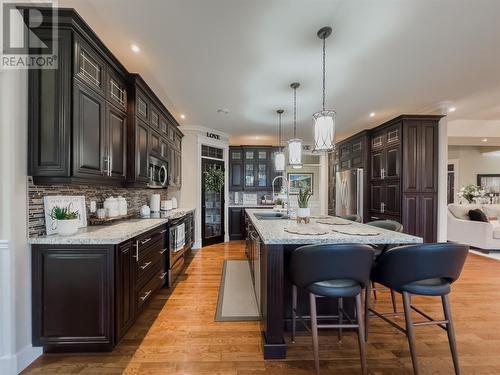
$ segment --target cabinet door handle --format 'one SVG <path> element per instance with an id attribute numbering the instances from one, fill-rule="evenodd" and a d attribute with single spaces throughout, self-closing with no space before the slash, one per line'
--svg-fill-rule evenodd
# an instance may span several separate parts
<path id="1" fill-rule="evenodd" d="M 139 242 L 137 239 L 136 242 L 134 245 L 136 248 L 136 254 L 137 255 L 133 256 L 136 260 L 136 262 L 138 262 L 139 256 L 138 251 L 139 253 Z"/>
<path id="2" fill-rule="evenodd" d="M 109 162 L 108 174 L 111 178 L 112 174 L 112 157 L 111 154 L 108 158 Z"/>
<path id="3" fill-rule="evenodd" d="M 383 167 L 381 170 L 381 179 L 385 179 L 385 170 Z"/>
<path id="4" fill-rule="evenodd" d="M 167 274 L 167 272 L 165 272 L 161 274 L 159 278 L 163 280 Z"/>
<path id="5" fill-rule="evenodd" d="M 142 245 L 150 241 L 152 239 L 150 238 L 147 239 L 143 241 L 141 241 L 141 245 Z"/>
<path id="6" fill-rule="evenodd" d="M 144 301 L 148 298 L 152 291 L 153 290 L 148 290 L 150 291 L 146 292 L 144 296 L 140 297 L 142 301 Z"/>
<path id="7" fill-rule="evenodd" d="M 141 266 L 139 267 L 143 270 L 144 270 L 153 262 L 150 262 L 152 261 L 148 262 Z"/>
<path id="8" fill-rule="evenodd" d="M 165 253 L 168 249 L 169 248 L 166 248 L 160 251 L 158 252 L 161 254 Z"/>
<path id="9" fill-rule="evenodd" d="M 167 229 L 165 229 L 161 231 L 158 233 L 163 234 L 167 232 Z"/>
<path id="10" fill-rule="evenodd" d="M 385 211 L 385 205 L 386 207 L 385 203 L 381 202 L 380 207 L 381 214 L 382 213 L 386 212 Z"/>

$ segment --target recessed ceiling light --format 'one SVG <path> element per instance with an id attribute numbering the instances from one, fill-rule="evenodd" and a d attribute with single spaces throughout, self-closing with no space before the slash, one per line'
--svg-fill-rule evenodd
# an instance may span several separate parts
<path id="1" fill-rule="evenodd" d="M 186 117 L 184 114 L 180 114 L 180 118 L 183 119 L 187 118 Z"/>
<path id="2" fill-rule="evenodd" d="M 448 110 L 449 113 L 454 112 L 456 111 L 456 107 L 452 106 L 453 107 L 449 107 Z"/>
<path id="3" fill-rule="evenodd" d="M 131 50 L 135 53 L 139 53 L 140 51 L 139 45 L 138 47 L 136 44 L 131 44 L 130 49 L 131 47 Z"/>
<path id="4" fill-rule="evenodd" d="M 486 138 L 482 139 L 482 142 L 487 142 L 488 140 L 489 139 Z"/>
<path id="5" fill-rule="evenodd" d="M 369 116 L 372 117 L 376 116 L 375 115 L 375 112 L 371 112 Z"/>

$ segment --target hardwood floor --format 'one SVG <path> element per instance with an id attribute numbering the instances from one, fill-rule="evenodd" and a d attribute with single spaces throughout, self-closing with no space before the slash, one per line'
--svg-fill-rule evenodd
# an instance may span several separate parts
<path id="1" fill-rule="evenodd" d="M 314 374 L 311 340 L 308 333 L 300 333 L 295 344 L 289 344 L 287 361 L 263 361 L 258 322 L 214 322 L 220 278 L 224 259 L 242 259 L 244 255 L 244 241 L 235 241 L 228 244 L 213 245 L 193 253 L 185 275 L 181 277 L 174 289 L 160 292 L 113 352 L 96 354 L 45 354 L 25 370 L 22 374 L 171 374 L 252 375 L 267 374 L 286 375 Z M 454 286 L 451 296 L 462 374 L 500 374 L 500 261 L 470 254 L 460 280 Z M 406 337 L 379 319 L 372 318 L 367 348 L 369 373 L 374 374 L 411 374 L 411 363 Z M 338 343 L 336 333 L 322 330 L 320 334 L 321 374 L 360 374 L 357 340 L 354 333 L 346 332 L 342 343 Z M 453 369 L 445 332 L 435 327 L 420 327 L 416 331 L 418 353 L 422 374 L 452 374 Z M 415 304 L 437 317 L 443 316 L 438 298 L 415 298 Z M 377 310 L 390 310 L 390 298 L 388 292 L 380 292 Z"/>

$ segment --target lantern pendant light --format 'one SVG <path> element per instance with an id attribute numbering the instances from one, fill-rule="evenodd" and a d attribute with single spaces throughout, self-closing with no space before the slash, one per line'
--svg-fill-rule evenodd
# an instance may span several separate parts
<path id="1" fill-rule="evenodd" d="M 326 63 L 325 65 L 326 55 L 326 44 L 325 40 L 332 34 L 332 27 L 322 27 L 317 33 L 318 37 L 323 40 L 323 60 L 322 64 L 323 68 L 322 84 L 323 82 L 322 103 L 322 110 L 313 114 L 314 141 L 315 141 L 314 151 L 321 152 L 330 152 L 334 150 L 335 146 L 335 134 L 336 130 L 335 128 L 336 112 L 332 110 L 326 110 L 325 103 Z"/>
<path id="2" fill-rule="evenodd" d="M 278 172 L 284 172 L 286 163 L 285 154 L 282 148 L 281 130 L 282 120 L 282 115 L 285 111 L 283 109 L 279 109 L 276 111 L 279 117 L 278 134 L 278 151 L 274 153 L 274 161 L 275 171 Z"/>
<path id="3" fill-rule="evenodd" d="M 296 169 L 301 168 L 302 166 L 302 140 L 297 137 L 296 130 L 297 126 L 296 119 L 296 106 L 297 108 L 296 101 L 296 93 L 297 89 L 301 84 L 297 82 L 293 82 L 290 86 L 294 91 L 294 134 L 293 138 L 288 141 L 288 147 L 289 165 Z"/>

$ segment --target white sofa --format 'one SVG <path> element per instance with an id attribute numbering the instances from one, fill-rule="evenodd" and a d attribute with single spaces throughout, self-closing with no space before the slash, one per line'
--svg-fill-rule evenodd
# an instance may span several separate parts
<path id="1" fill-rule="evenodd" d="M 469 245 L 473 247 L 485 250 L 500 250 L 500 204 L 487 205 L 473 204 L 467 204 L 463 205 L 457 204 L 448 204 L 448 212 L 447 237 L 449 241 L 457 242 Z M 470 221 L 468 214 L 469 210 L 477 209 L 481 209 L 489 219 L 489 222 Z"/>

